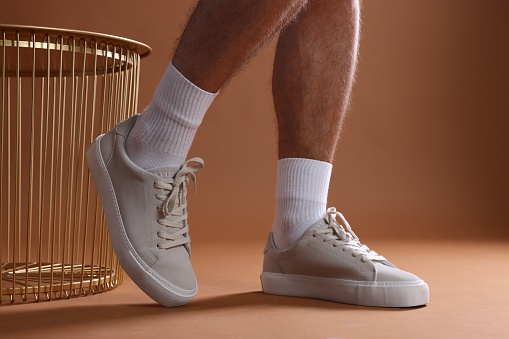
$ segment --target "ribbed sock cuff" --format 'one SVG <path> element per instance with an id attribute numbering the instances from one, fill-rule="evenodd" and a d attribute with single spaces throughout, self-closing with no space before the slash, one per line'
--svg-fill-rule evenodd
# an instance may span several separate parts
<path id="1" fill-rule="evenodd" d="M 146 169 L 158 167 L 183 164 L 191 146 L 197 130 L 201 123 L 206 112 L 217 94 L 205 91 L 196 86 L 187 79 L 170 63 L 154 94 L 153 98 L 149 105 L 137 120 L 127 139 L 126 148 L 129 157 L 139 166 Z"/>
<path id="2" fill-rule="evenodd" d="M 326 204 L 326 203 L 332 168 L 332 164 L 325 162 L 311 159 L 299 158 L 286 158 L 278 160 L 277 167 L 277 179 L 276 198 L 294 198 L 314 201 Z"/>
<path id="3" fill-rule="evenodd" d="M 273 227 L 274 239 L 278 247 L 282 249 L 290 246 L 301 237 L 310 226 L 324 216 L 326 210 L 328 190 L 332 168 L 332 164 L 316 160 L 300 158 L 286 158 L 278 161 L 277 172 L 276 199 L 276 212 Z"/>
<path id="4" fill-rule="evenodd" d="M 200 125 L 207 110 L 217 95 L 217 93 L 212 93 L 202 90 L 187 79 L 170 63 L 154 94 L 153 98 L 146 110 L 140 117 L 130 134 L 144 144 L 152 147 L 156 150 L 166 153 L 186 156 L 197 129 Z"/>

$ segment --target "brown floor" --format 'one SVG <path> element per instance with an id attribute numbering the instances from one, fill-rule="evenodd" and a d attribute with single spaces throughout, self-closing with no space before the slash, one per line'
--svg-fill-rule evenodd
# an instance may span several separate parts
<path id="1" fill-rule="evenodd" d="M 352 306 L 323 301 L 265 295 L 261 293 L 258 277 L 261 265 L 261 243 L 244 244 L 233 247 L 229 244 L 193 244 L 193 259 L 200 285 L 200 292 L 194 301 L 185 307 L 169 309 L 158 306 L 147 297 L 128 279 L 116 290 L 93 296 L 57 301 L 0 306 L 0 338 L 40 338 L 151 337 L 155 336 L 193 338 L 509 338 L 509 242 L 391 242 L 378 240 L 373 246 L 400 267 L 410 270 L 424 278 L 430 286 L 431 302 L 428 306 L 414 309 L 386 309 Z"/>

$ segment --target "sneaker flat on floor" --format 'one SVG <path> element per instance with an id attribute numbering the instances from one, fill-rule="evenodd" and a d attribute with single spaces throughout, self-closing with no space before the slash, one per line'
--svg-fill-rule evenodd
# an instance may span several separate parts
<path id="1" fill-rule="evenodd" d="M 114 129 L 96 139 L 87 151 L 87 161 L 102 202 L 113 247 L 120 264 L 132 280 L 149 296 L 158 303 L 168 307 L 183 305 L 190 301 L 197 292 L 196 278 L 190 262 L 190 239 L 188 234 L 186 193 L 189 176 L 194 177 L 194 172 L 203 167 L 203 161 L 198 158 L 188 160 L 183 166 L 164 167 L 146 171 L 132 162 L 127 155 L 125 148 L 126 138 L 138 116 L 134 116 L 116 125 Z M 195 166 L 189 166 L 194 161 Z"/>
<path id="2" fill-rule="evenodd" d="M 412 307 L 424 305 L 429 302 L 429 289 L 427 284 L 415 275 L 397 268 L 380 255 L 361 243 L 342 214 L 330 207 L 325 217 L 316 223 L 292 246 L 285 250 L 278 250 L 270 233 L 264 253 L 263 270 L 261 280 L 263 292 L 270 294 L 312 298 L 357 305 L 385 307 Z M 341 220 L 336 222 L 338 215 Z"/>

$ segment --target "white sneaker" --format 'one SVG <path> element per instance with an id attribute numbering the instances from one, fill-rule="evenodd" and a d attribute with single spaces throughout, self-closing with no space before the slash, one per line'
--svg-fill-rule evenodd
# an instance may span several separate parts
<path id="1" fill-rule="evenodd" d="M 126 154 L 125 145 L 126 138 L 138 117 L 134 116 L 120 123 L 112 130 L 96 139 L 87 152 L 87 158 L 90 170 L 99 192 L 104 209 L 113 247 L 120 264 L 133 281 L 148 295 L 157 302 L 167 307 L 183 305 L 190 301 L 197 292 L 196 278 L 190 262 L 190 240 L 187 219 L 186 187 L 189 181 L 188 175 L 194 178 L 194 172 L 203 167 L 203 161 L 198 158 L 188 160 L 183 166 L 159 168 L 147 171 L 134 164 Z M 196 162 L 195 166 L 190 166 L 189 162 Z"/>
<path id="2" fill-rule="evenodd" d="M 417 276 L 397 268 L 384 258 L 361 243 L 342 214 L 332 207 L 328 209 L 325 218 L 318 221 L 292 246 L 285 250 L 278 250 L 275 246 L 271 232 L 264 253 L 264 261 L 261 279 L 263 292 L 270 294 L 313 298 L 358 305 L 386 307 L 413 307 L 427 304 L 429 300 L 429 289 L 427 284 Z M 335 220 L 338 215 L 340 222 Z"/>

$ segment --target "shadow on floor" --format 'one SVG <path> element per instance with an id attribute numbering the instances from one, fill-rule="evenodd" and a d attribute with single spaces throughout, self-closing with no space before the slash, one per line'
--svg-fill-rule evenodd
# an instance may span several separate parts
<path id="1" fill-rule="evenodd" d="M 398 309 L 396 308 L 384 308 L 366 307 L 313 299 L 270 295 L 264 293 L 260 291 L 247 292 L 201 298 L 193 301 L 186 306 L 176 309 L 177 312 L 191 312 L 197 310 L 205 311 L 210 310 L 227 309 L 234 308 L 243 309 L 251 307 L 284 307 L 307 308 L 314 308 L 336 310 L 361 310 L 400 311 L 409 310 L 409 308 Z M 160 305 L 150 304 L 136 305 L 139 307 L 155 307 L 160 308 Z"/>
<path id="2" fill-rule="evenodd" d="M 135 304 L 115 304 L 71 305 L 61 304 L 49 308 L 44 306 L 37 310 L 31 309 L 23 312 L 22 306 L 14 312 L 2 314 L 1 321 L 2 335 L 19 335 L 26 331 L 31 331 L 35 329 L 43 333 L 56 327 L 61 329 L 70 328 L 77 323 L 84 327 L 91 326 L 95 327 L 114 323 L 130 321 L 139 321 L 146 317 L 158 319 L 163 318 L 168 321 L 177 320 L 183 316 L 189 317 L 190 313 L 201 314 L 224 310 L 228 311 L 243 310 L 251 308 L 310 308 L 343 311 L 400 312 L 412 309 L 377 308 L 349 305 L 319 300 L 268 295 L 258 291 L 199 298 L 185 306 L 173 308 L 166 308 L 155 303 Z"/>

